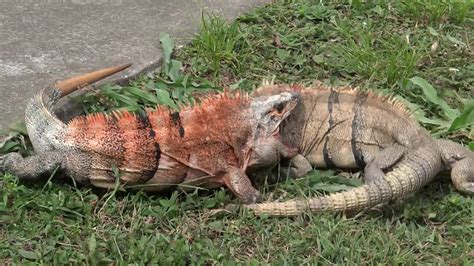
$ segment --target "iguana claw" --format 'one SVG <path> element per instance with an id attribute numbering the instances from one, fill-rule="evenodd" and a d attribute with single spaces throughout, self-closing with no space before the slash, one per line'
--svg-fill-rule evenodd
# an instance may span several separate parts
<path id="1" fill-rule="evenodd" d="M 241 205 L 239 204 L 229 204 L 224 207 L 225 210 L 231 213 L 235 213 L 239 211 L 241 209 Z"/>
<path id="2" fill-rule="evenodd" d="M 11 165 L 15 163 L 17 161 L 21 160 L 22 156 L 18 153 L 8 153 L 10 154 L 1 155 L 0 158 L 0 173 L 5 173 Z"/>
<path id="3" fill-rule="evenodd" d="M 6 155 L 1 155 L 0 158 L 0 174 L 5 172 L 6 168 L 5 164 L 6 158 L 8 154 Z"/>

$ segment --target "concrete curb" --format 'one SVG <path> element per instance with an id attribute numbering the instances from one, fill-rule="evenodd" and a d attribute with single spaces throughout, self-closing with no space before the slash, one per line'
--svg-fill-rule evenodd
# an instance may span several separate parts
<path id="1" fill-rule="evenodd" d="M 251 8 L 272 2 L 269 0 L 131 0 L 103 0 L 99 1 L 81 0 L 66 1 L 62 0 L 51 0 L 38 2 L 31 0 L 5 0 L 0 2 L 0 37 L 0 92 L 0 131 L 22 118 L 24 108 L 28 99 L 32 97 L 36 91 L 52 82 L 91 71 L 130 62 L 134 64 L 132 68 L 103 81 L 125 84 L 138 75 L 152 71 L 160 65 L 161 49 L 157 38 L 161 32 L 168 32 L 179 45 L 188 41 L 198 26 L 201 10 L 217 13 L 230 20 Z"/>

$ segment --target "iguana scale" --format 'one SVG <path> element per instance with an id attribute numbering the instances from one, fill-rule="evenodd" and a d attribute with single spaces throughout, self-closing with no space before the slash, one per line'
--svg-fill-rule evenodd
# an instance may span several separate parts
<path id="1" fill-rule="evenodd" d="M 451 170 L 451 177 L 454 185 L 459 191 L 474 194 L 474 153 L 454 142 L 440 139 L 433 139 L 427 130 L 421 127 L 400 102 L 388 97 L 381 96 L 374 93 L 365 93 L 346 87 L 336 89 L 319 85 L 308 89 L 298 85 L 268 85 L 256 90 L 255 96 L 268 95 L 289 91 L 301 93 L 301 99 L 298 105 L 281 125 L 281 135 L 284 143 L 299 148 L 300 155 L 294 157 L 291 161 L 290 173 L 296 176 L 302 176 L 314 167 L 333 168 L 359 168 L 365 171 L 365 184 L 356 188 L 322 197 L 289 200 L 285 202 L 254 204 L 246 206 L 259 214 L 280 215 L 284 216 L 300 214 L 305 211 L 317 212 L 328 211 L 345 211 L 350 212 L 359 211 L 403 197 L 416 191 L 428 183 L 442 170 Z"/>
<path id="2" fill-rule="evenodd" d="M 159 191 L 182 184 L 192 186 L 210 188 L 226 186 L 245 203 L 256 202 L 259 198 L 259 192 L 253 188 L 245 172 L 248 167 L 266 167 L 276 163 L 280 157 L 290 157 L 296 155 L 296 150 L 288 148 L 279 141 L 279 123 L 285 119 L 295 106 L 299 97 L 297 93 L 285 92 L 281 94 L 250 99 L 245 95 L 226 92 L 206 98 L 200 104 L 193 107 L 182 107 L 180 112 L 161 107 L 137 115 L 128 112 L 102 113 L 76 117 L 66 124 L 56 117 L 52 110 L 59 99 L 77 89 L 124 69 L 130 65 L 125 65 L 95 72 L 60 82 L 41 91 L 27 105 L 25 118 L 28 134 L 37 155 L 23 159 L 18 153 L 11 153 L 0 157 L 0 168 L 13 173 L 23 180 L 35 180 L 44 175 L 51 175 L 57 168 L 81 183 L 89 183 L 96 187 L 113 188 L 116 184 L 117 178 L 128 187 L 140 187 L 145 190 Z"/>

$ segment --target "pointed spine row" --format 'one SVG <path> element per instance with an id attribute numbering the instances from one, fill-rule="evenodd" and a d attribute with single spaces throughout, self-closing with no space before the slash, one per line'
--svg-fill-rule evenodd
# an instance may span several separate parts
<path id="1" fill-rule="evenodd" d="M 351 94 L 356 96 L 361 95 L 367 96 L 369 100 L 370 98 L 375 103 L 379 102 L 384 103 L 393 108 L 393 110 L 397 110 L 408 116 L 413 117 L 411 112 L 403 102 L 391 95 L 383 95 L 383 94 L 371 91 L 361 91 L 359 87 L 344 86 L 334 87 L 325 85 L 321 82 L 315 82 L 313 86 L 306 87 L 300 84 L 289 84 L 269 85 L 265 85 L 259 88 L 254 92 L 253 96 L 273 94 L 279 93 L 285 91 L 293 91 L 301 93 L 304 95 L 305 93 L 316 95 L 318 91 L 327 92 L 334 90 L 340 93 Z"/>

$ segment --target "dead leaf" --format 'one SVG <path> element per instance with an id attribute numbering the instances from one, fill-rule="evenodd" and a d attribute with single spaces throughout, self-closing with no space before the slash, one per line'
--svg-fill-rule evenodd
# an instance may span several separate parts
<path id="1" fill-rule="evenodd" d="M 436 41 L 431 45 L 431 49 L 430 49 L 433 54 L 437 49 L 438 47 L 438 41 Z"/>
<path id="2" fill-rule="evenodd" d="M 277 34 L 274 38 L 274 42 L 276 47 L 281 47 L 282 45 L 281 46 L 281 41 L 278 35 Z"/>

